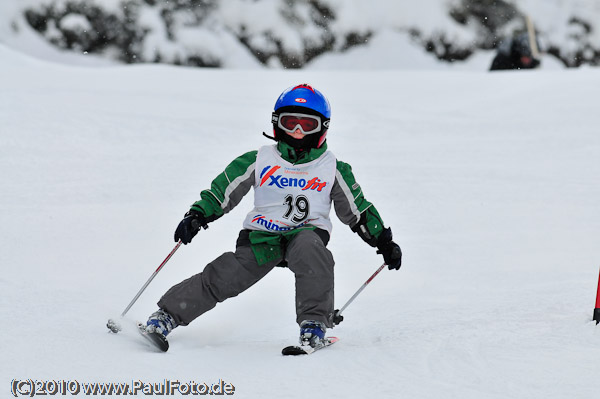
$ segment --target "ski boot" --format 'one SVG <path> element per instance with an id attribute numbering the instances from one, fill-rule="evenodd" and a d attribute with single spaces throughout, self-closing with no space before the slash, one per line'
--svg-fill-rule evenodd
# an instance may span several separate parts
<path id="1" fill-rule="evenodd" d="M 300 323 L 300 344 L 304 346 L 308 345 L 314 348 L 319 347 L 324 345 L 323 339 L 325 339 L 326 325 L 322 322 L 311 320 L 306 320 Z"/>
<path id="2" fill-rule="evenodd" d="M 168 313 L 162 309 L 160 309 L 152 314 L 151 314 L 146 324 L 146 332 L 157 332 L 161 334 L 165 337 L 177 326 L 177 324 L 172 316 Z"/>
<path id="3" fill-rule="evenodd" d="M 150 341 L 155 346 L 159 349 L 165 352 L 169 349 L 169 345 L 166 339 L 167 335 L 178 325 L 172 316 L 164 310 L 160 309 L 152 314 L 151 314 L 145 326 L 142 324 L 139 325 L 140 333 Z"/>

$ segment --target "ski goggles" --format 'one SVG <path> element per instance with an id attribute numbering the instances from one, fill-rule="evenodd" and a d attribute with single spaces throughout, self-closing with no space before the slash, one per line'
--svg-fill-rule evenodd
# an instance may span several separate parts
<path id="1" fill-rule="evenodd" d="M 313 115 L 298 113 L 285 113 L 285 112 L 278 115 L 273 113 L 273 122 L 277 121 L 277 126 L 285 132 L 292 133 L 298 128 L 305 134 L 319 133 L 322 125 L 320 117 Z"/>

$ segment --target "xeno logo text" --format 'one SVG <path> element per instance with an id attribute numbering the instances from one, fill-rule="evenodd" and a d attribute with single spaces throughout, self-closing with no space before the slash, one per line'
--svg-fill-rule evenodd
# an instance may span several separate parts
<path id="1" fill-rule="evenodd" d="M 281 167 L 277 165 L 272 167 L 268 166 L 263 169 L 260 175 L 261 179 L 260 186 L 268 182 L 268 186 L 275 186 L 279 188 L 294 187 L 301 187 L 302 191 L 307 190 L 315 190 L 319 192 L 328 184 L 322 181 L 316 176 L 309 180 L 303 178 L 285 177 L 281 175 L 275 175 L 275 172 L 281 168 Z"/>

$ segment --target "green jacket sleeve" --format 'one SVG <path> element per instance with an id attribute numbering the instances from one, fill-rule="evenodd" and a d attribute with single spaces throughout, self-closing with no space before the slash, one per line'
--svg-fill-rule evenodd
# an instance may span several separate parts
<path id="1" fill-rule="evenodd" d="M 350 165 L 338 160 L 337 163 L 336 178 L 333 186 L 331 195 L 336 213 L 340 220 L 351 227 L 353 231 L 357 232 L 361 238 L 371 246 L 375 246 L 378 238 L 381 233 L 385 228 L 382 220 L 378 212 L 371 202 L 367 201 L 362 191 L 361 187 L 356 181 Z"/>
<path id="2" fill-rule="evenodd" d="M 191 210 L 197 211 L 204 215 L 208 222 L 213 221 L 232 210 L 243 198 L 254 184 L 255 177 L 254 173 L 257 154 L 257 151 L 250 151 L 232 161 L 211 183 L 211 188 L 200 192 L 201 199 L 191 206 Z"/>

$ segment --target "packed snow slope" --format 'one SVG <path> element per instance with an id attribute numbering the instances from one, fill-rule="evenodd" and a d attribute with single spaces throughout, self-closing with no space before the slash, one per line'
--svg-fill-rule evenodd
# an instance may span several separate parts
<path id="1" fill-rule="evenodd" d="M 0 173 L 2 177 L 0 307 L 3 325 L 0 396 L 9 397 L 13 379 L 162 383 L 164 379 L 213 383 L 221 379 L 235 386 L 235 397 L 246 398 L 462 398 L 595 398 L 600 388 L 600 329 L 591 320 L 600 263 L 600 143 L 597 101 L 600 71 L 592 69 L 517 72 L 397 71 L 362 72 L 205 70 L 160 66 L 72 67 L 33 60 L 0 46 Z M 108 318 L 116 318 L 173 247 L 173 231 L 188 207 L 234 157 L 269 143 L 260 133 L 270 130 L 270 112 L 277 96 L 286 86 L 309 81 L 328 95 L 332 105 L 332 123 L 327 142 L 339 159 L 350 162 L 367 198 L 374 202 L 405 252 L 401 271 L 383 271 L 345 312 L 346 320 L 329 333 L 342 338 L 335 346 L 307 357 L 289 358 L 279 355 L 282 347 L 296 342 L 293 274 L 286 269 L 278 268 L 249 290 L 170 335 L 171 349 L 166 354 L 153 352 L 131 329 L 133 321 L 146 319 L 165 289 L 193 274 L 218 255 L 233 248 L 243 217 L 252 205 L 251 194 L 235 209 L 178 251 L 127 314 L 124 332 L 112 335 L 104 326 Z M 333 216 L 334 233 L 329 246 L 336 259 L 336 301 L 339 308 L 379 266 L 383 259 Z"/>

